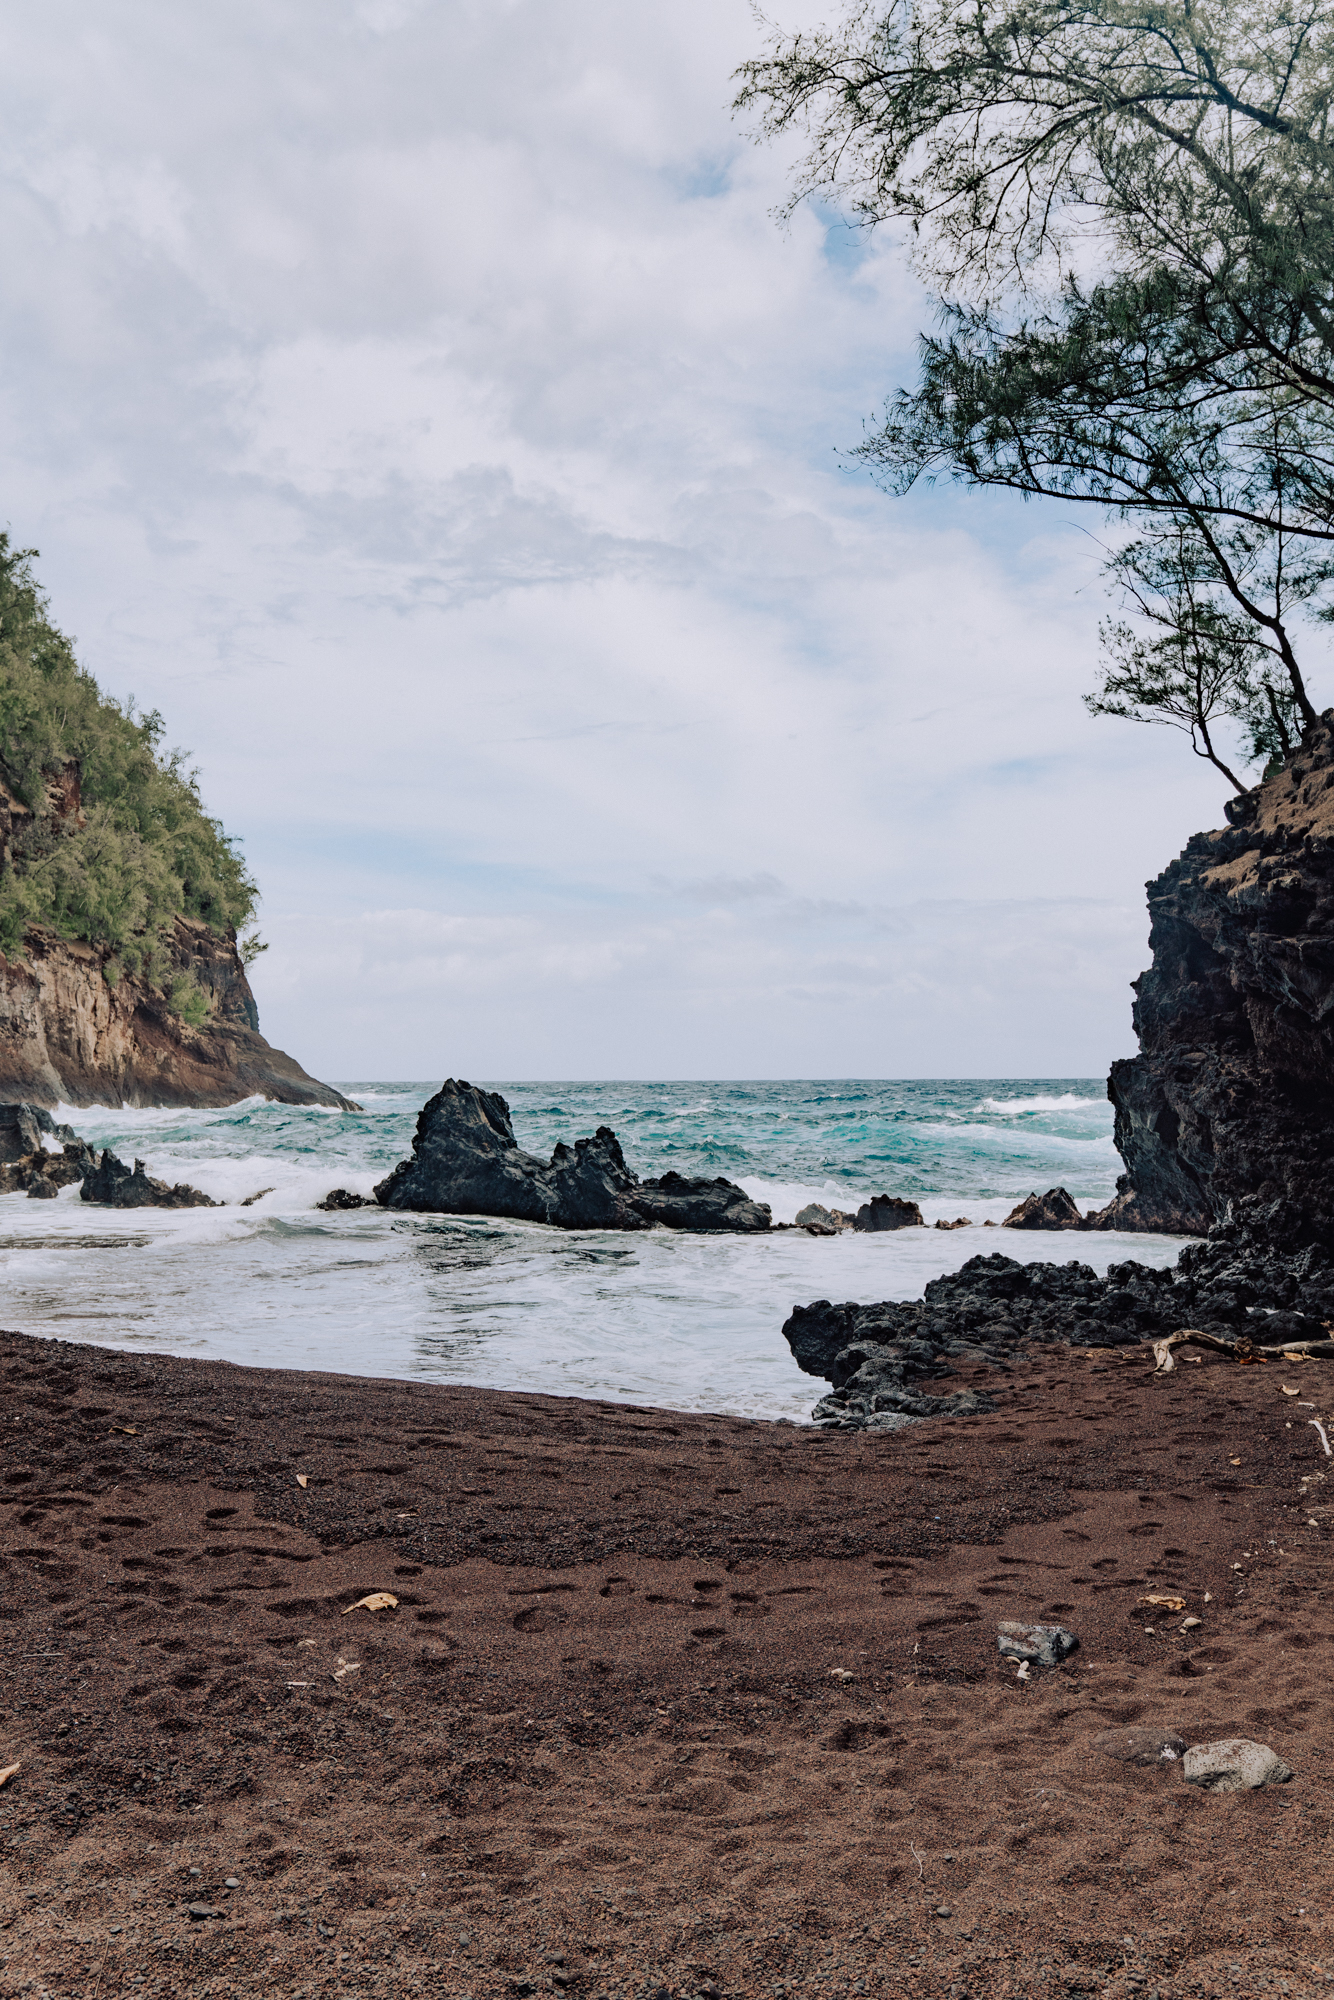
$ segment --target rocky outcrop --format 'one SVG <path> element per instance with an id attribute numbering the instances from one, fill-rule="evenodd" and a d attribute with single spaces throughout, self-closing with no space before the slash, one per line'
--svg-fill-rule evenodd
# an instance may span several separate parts
<path id="1" fill-rule="evenodd" d="M 642 1183 L 628 1167 L 614 1133 L 607 1126 L 571 1147 L 560 1143 L 547 1164 L 517 1147 L 506 1100 L 463 1081 L 449 1079 L 419 1114 L 411 1159 L 401 1161 L 375 1189 L 376 1199 L 385 1207 L 435 1213 L 496 1216 L 576 1228 L 638 1230 L 658 1223 L 674 1229 L 748 1234 L 770 1228 L 770 1210 L 725 1180 L 689 1179 L 674 1173 Z"/>
<path id="2" fill-rule="evenodd" d="M 813 1234 L 832 1235 L 846 1229 L 870 1233 L 926 1226 L 917 1202 L 879 1194 L 853 1212 L 831 1210 L 818 1203 L 807 1204 L 795 1216 L 795 1225 Z"/>
<path id="3" fill-rule="evenodd" d="M 1022 1230 L 1050 1230 L 1083 1229 L 1094 1225 L 1092 1217 L 1087 1219 L 1064 1188 L 1053 1188 L 1043 1195 L 1031 1194 L 1004 1219 L 1003 1227 Z"/>
<path id="4" fill-rule="evenodd" d="M 67 1140 L 60 1151 L 49 1151 L 39 1145 L 31 1153 L 0 1165 L 0 1193 L 25 1191 L 30 1199 L 54 1199 L 62 1188 L 80 1182 L 96 1165 L 96 1157 L 91 1147 L 78 1140 Z M 57 1127 L 57 1131 L 68 1131 L 68 1127 Z"/>
<path id="5" fill-rule="evenodd" d="M 837 1407 L 847 1387 L 854 1417 L 865 1396 L 853 1379 L 871 1363 L 877 1380 L 888 1369 L 901 1371 L 895 1381 L 948 1372 L 950 1358 L 981 1357 L 1002 1370 L 1025 1342 L 1103 1347 L 1136 1345 L 1188 1326 L 1229 1338 L 1258 1333 L 1264 1344 L 1322 1338 L 1334 1316 L 1334 1264 L 1323 1245 L 1277 1250 L 1269 1233 L 1270 1211 L 1252 1202 L 1242 1215 L 1215 1227 L 1206 1241 L 1187 1245 L 1174 1268 L 1158 1269 L 1128 1260 L 1111 1266 L 1102 1278 L 1085 1263 L 1021 1263 L 999 1254 L 971 1258 L 961 1269 L 927 1283 L 922 1300 L 836 1305 L 824 1300 L 794 1310 L 782 1329 L 799 1367 L 834 1384 L 834 1396 L 817 1407 Z"/>
<path id="6" fill-rule="evenodd" d="M 1113 1065 L 1108 1093 L 1116 1109 L 1115 1140 L 1126 1167 L 1115 1199 L 1097 1218 L 1098 1227 L 1203 1234 L 1249 1200 L 1267 1209 L 1270 1243 L 1295 1248 L 1334 1239 L 1334 713 L 1330 711 L 1279 773 L 1226 807 L 1228 827 L 1196 836 L 1150 888 L 1152 966 L 1135 984 L 1134 1018 L 1141 1054 Z"/>
<path id="7" fill-rule="evenodd" d="M 993 1395 L 968 1389 L 951 1394 L 928 1393 L 914 1386 L 914 1378 L 952 1372 L 946 1367 L 917 1366 L 913 1358 L 889 1347 L 867 1349 L 860 1365 L 832 1393 L 817 1401 L 812 1413 L 815 1422 L 834 1430 L 892 1432 L 934 1419 L 970 1416 L 992 1411 L 997 1406 Z"/>
<path id="8" fill-rule="evenodd" d="M 1085 1264 L 1021 1263 L 999 1254 L 972 1257 L 961 1269 L 928 1282 L 922 1300 L 836 1305 L 824 1300 L 794 1310 L 782 1329 L 799 1367 L 840 1387 L 874 1350 L 892 1346 L 916 1372 L 942 1372 L 949 1355 L 979 1352 L 996 1365 L 1004 1364 L 1019 1343 L 1068 1341 L 1078 1345 L 1123 1345 L 1179 1327 L 1186 1293 L 1176 1288 L 1174 1275 L 1129 1262 L 1111 1267 L 1105 1279 Z"/>
<path id="9" fill-rule="evenodd" d="M 918 1203 L 881 1194 L 858 1208 L 852 1226 L 860 1232 L 878 1232 L 925 1226 Z"/>
<path id="10" fill-rule="evenodd" d="M 284 1103 L 350 1108 L 349 1099 L 307 1075 L 291 1057 L 269 1045 L 258 1031 L 258 1011 L 234 942 L 195 920 L 178 917 L 171 942 L 173 973 L 208 1011 L 198 1027 L 186 1022 L 164 993 L 116 967 L 107 951 L 38 930 L 28 933 L 24 959 L 0 959 L 0 1098 L 41 1105 L 222 1106 L 255 1094 Z"/>
<path id="11" fill-rule="evenodd" d="M 835 1385 L 820 1411 L 846 1404 L 854 1427 L 876 1409 L 872 1378 L 910 1386 L 913 1373 L 937 1373 L 949 1356 L 981 1352 L 998 1364 L 1021 1341 L 1119 1346 L 1188 1328 L 1265 1343 L 1323 1337 L 1334 1323 L 1334 714 L 1330 711 L 1280 773 L 1226 807 L 1228 827 L 1196 836 L 1149 890 L 1153 963 L 1135 986 L 1139 1056 L 1113 1065 L 1108 1092 L 1116 1110 L 1115 1141 L 1127 1168 L 1108 1207 L 1083 1216 L 1063 1189 L 1028 1198 L 1007 1220 L 1013 1228 L 1120 1229 L 1196 1235 L 1170 1271 L 1123 1261 L 1101 1278 L 1086 1264 L 1020 1264 L 1003 1256 L 979 1257 L 927 1285 L 921 1301 L 835 1306 L 824 1300 L 794 1311 L 783 1329 L 799 1365 Z"/>
<path id="12" fill-rule="evenodd" d="M 63 1141 L 75 1142 L 76 1134 L 68 1125 L 56 1125 L 45 1108 L 27 1103 L 0 1103 L 0 1164 L 18 1162 L 42 1150 L 44 1135 Z"/>
<path id="13" fill-rule="evenodd" d="M 771 1211 L 767 1205 L 754 1202 L 741 1188 L 723 1178 L 688 1178 L 671 1171 L 652 1181 L 636 1182 L 633 1175 L 628 1204 L 643 1224 L 699 1233 L 761 1233 L 771 1228 Z M 606 1128 L 601 1128 L 608 1138 L 615 1138 Z"/>
<path id="14" fill-rule="evenodd" d="M 149 1206 L 176 1209 L 220 1206 L 214 1200 L 187 1184 L 170 1185 L 147 1175 L 143 1161 L 136 1158 L 132 1171 L 109 1150 L 104 1150 L 99 1164 L 84 1177 L 80 1199 L 87 1203 L 124 1209 Z"/>

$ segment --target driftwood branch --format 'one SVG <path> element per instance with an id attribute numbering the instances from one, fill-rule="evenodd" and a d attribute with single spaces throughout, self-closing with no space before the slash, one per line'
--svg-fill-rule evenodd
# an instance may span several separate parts
<path id="1" fill-rule="evenodd" d="M 1182 1329 L 1151 1342 L 1155 1363 L 1155 1374 L 1173 1373 L 1176 1365 L 1173 1355 L 1175 1348 L 1190 1344 L 1219 1352 L 1240 1364 L 1264 1362 L 1272 1358 L 1305 1358 L 1334 1359 L 1334 1339 L 1322 1338 L 1288 1342 L 1273 1346 L 1261 1346 L 1247 1335 L 1231 1340 L 1196 1329 Z"/>

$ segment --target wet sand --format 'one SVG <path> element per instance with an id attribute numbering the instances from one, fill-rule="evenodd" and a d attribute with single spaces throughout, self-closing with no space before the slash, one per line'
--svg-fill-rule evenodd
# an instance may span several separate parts
<path id="1" fill-rule="evenodd" d="M 0 1993 L 207 1995 L 882 1995 L 1313 1993 L 1334 1986 L 1330 1901 L 1330 1463 L 1310 1419 L 1334 1408 L 1334 1373 L 1322 1364 L 1238 1368 L 1214 1359 L 1156 1381 L 1144 1351 L 1031 1350 L 1007 1377 L 966 1369 L 939 1386 L 996 1388 L 997 1412 L 875 1439 L 617 1405 L 166 1360 L 0 1334 L 5 1446 L 0 1470 L 0 1764 L 22 1763 L 0 1792 Z M 1130 1724 L 1268 1741 L 1296 1771 L 1290 1785 L 1225 1798 L 1198 1794 L 1173 1767 L 1138 1769 L 1098 1750 L 1099 1733 Z M 1000 1618 L 1064 1623 L 1082 1642 L 1066 1666 L 1020 1683 L 995 1648 Z M 1185 1597 L 1185 1614 L 1142 1606 L 1153 1592 Z M 397 1609 L 346 1610 L 382 1590 Z"/>

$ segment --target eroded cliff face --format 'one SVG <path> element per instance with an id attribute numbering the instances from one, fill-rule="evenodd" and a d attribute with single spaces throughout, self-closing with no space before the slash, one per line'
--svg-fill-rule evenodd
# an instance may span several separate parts
<path id="1" fill-rule="evenodd" d="M 208 999 L 209 1017 L 194 1028 L 173 1011 L 164 996 L 128 974 L 109 986 L 104 969 L 108 953 L 40 929 L 28 934 L 26 962 L 0 957 L 0 1102 L 24 1101 L 43 1105 L 222 1106 L 256 1094 L 281 1102 L 350 1108 L 348 1099 L 317 1081 L 259 1034 L 257 1008 L 234 943 L 196 920 L 177 918 L 172 949 L 176 970 L 189 974 Z"/>
<path id="2" fill-rule="evenodd" d="M 1197 836 L 1149 888 L 1153 965 L 1136 983 L 1134 1019 L 1142 1053 L 1113 1066 L 1107 1089 L 1116 1110 L 1115 1140 L 1128 1170 L 1100 1226 L 1203 1234 L 1249 1197 L 1269 1209 L 1268 1235 L 1296 1244 L 1334 1242 L 1334 715 L 1332 709 L 1281 773 L 1227 806 L 1228 827 Z"/>

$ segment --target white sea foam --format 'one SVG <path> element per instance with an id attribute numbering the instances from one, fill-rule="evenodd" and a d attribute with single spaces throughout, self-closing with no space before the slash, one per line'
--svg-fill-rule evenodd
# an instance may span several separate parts
<path id="1" fill-rule="evenodd" d="M 753 1200 L 767 1204 L 770 1208 L 774 1222 L 793 1222 L 799 1209 L 815 1202 L 829 1209 L 854 1210 L 870 1197 L 869 1193 L 858 1193 L 841 1182 L 828 1181 L 818 1184 L 776 1182 L 757 1177 L 744 1177 L 737 1182 Z"/>
<path id="2" fill-rule="evenodd" d="M 140 1351 L 205 1354 L 244 1363 L 454 1381 L 803 1420 L 823 1386 L 797 1370 L 780 1332 L 792 1305 L 818 1298 L 916 1298 L 927 1280 L 985 1249 L 1028 1259 L 1171 1262 L 1181 1245 L 1167 1238 L 999 1233 L 993 1228 L 1025 1193 L 1063 1181 L 1083 1204 L 1108 1199 L 1116 1173 L 1106 1104 L 1063 1080 L 1044 1093 L 1008 1098 L 1005 1085 L 921 1085 L 497 1085 L 510 1101 L 520 1142 L 545 1157 L 554 1142 L 612 1123 L 638 1173 L 727 1174 L 786 1222 L 810 1201 L 849 1210 L 880 1191 L 918 1198 L 927 1222 L 967 1215 L 974 1227 L 813 1238 L 800 1231 L 752 1238 L 563 1231 L 483 1219 L 406 1215 L 377 1209 L 319 1213 L 314 1205 L 336 1185 L 364 1195 L 409 1148 L 417 1112 L 433 1086 L 340 1085 L 366 1107 L 356 1116 L 259 1100 L 208 1111 L 60 1107 L 57 1116 L 93 1143 L 145 1161 L 151 1175 L 196 1186 L 227 1206 L 183 1211 L 96 1209 L 69 1187 L 52 1203 L 0 1196 L 0 1265 L 8 1326 Z M 1046 1109 L 1049 1118 L 991 1117 L 977 1105 L 980 1086 L 1002 1110 Z"/>
<path id="3" fill-rule="evenodd" d="M 965 1123 L 950 1127 L 925 1123 L 916 1130 L 928 1136 L 934 1132 L 947 1134 L 951 1141 L 967 1140 L 978 1153 L 1013 1161 L 1022 1172 L 1030 1171 L 1027 1161 L 1039 1155 L 1054 1164 L 1058 1155 L 1080 1162 L 1104 1161 L 1110 1167 L 1117 1157 L 1111 1128 L 1086 1134 L 1038 1132 L 1032 1128 Z"/>
<path id="4" fill-rule="evenodd" d="M 982 1111 L 1003 1115 L 1019 1115 L 1033 1112 L 1074 1110 L 1084 1112 L 1097 1111 L 1110 1116 L 1110 1107 L 1106 1098 L 1086 1097 L 1071 1092 L 1058 1096 L 1034 1095 L 1009 1099 L 993 1097 L 982 1098 L 978 1107 Z"/>
<path id="5" fill-rule="evenodd" d="M 81 1107 L 60 1103 L 51 1112 L 54 1122 L 69 1124 L 84 1138 L 111 1128 L 150 1131 L 167 1129 L 173 1126 L 195 1127 L 223 1121 L 234 1122 L 248 1113 L 265 1107 L 270 1101 L 260 1095 L 254 1095 L 228 1106 L 203 1109 L 186 1107 L 163 1107 L 145 1108 L 126 1105 L 114 1107 L 100 1105 Z"/>

